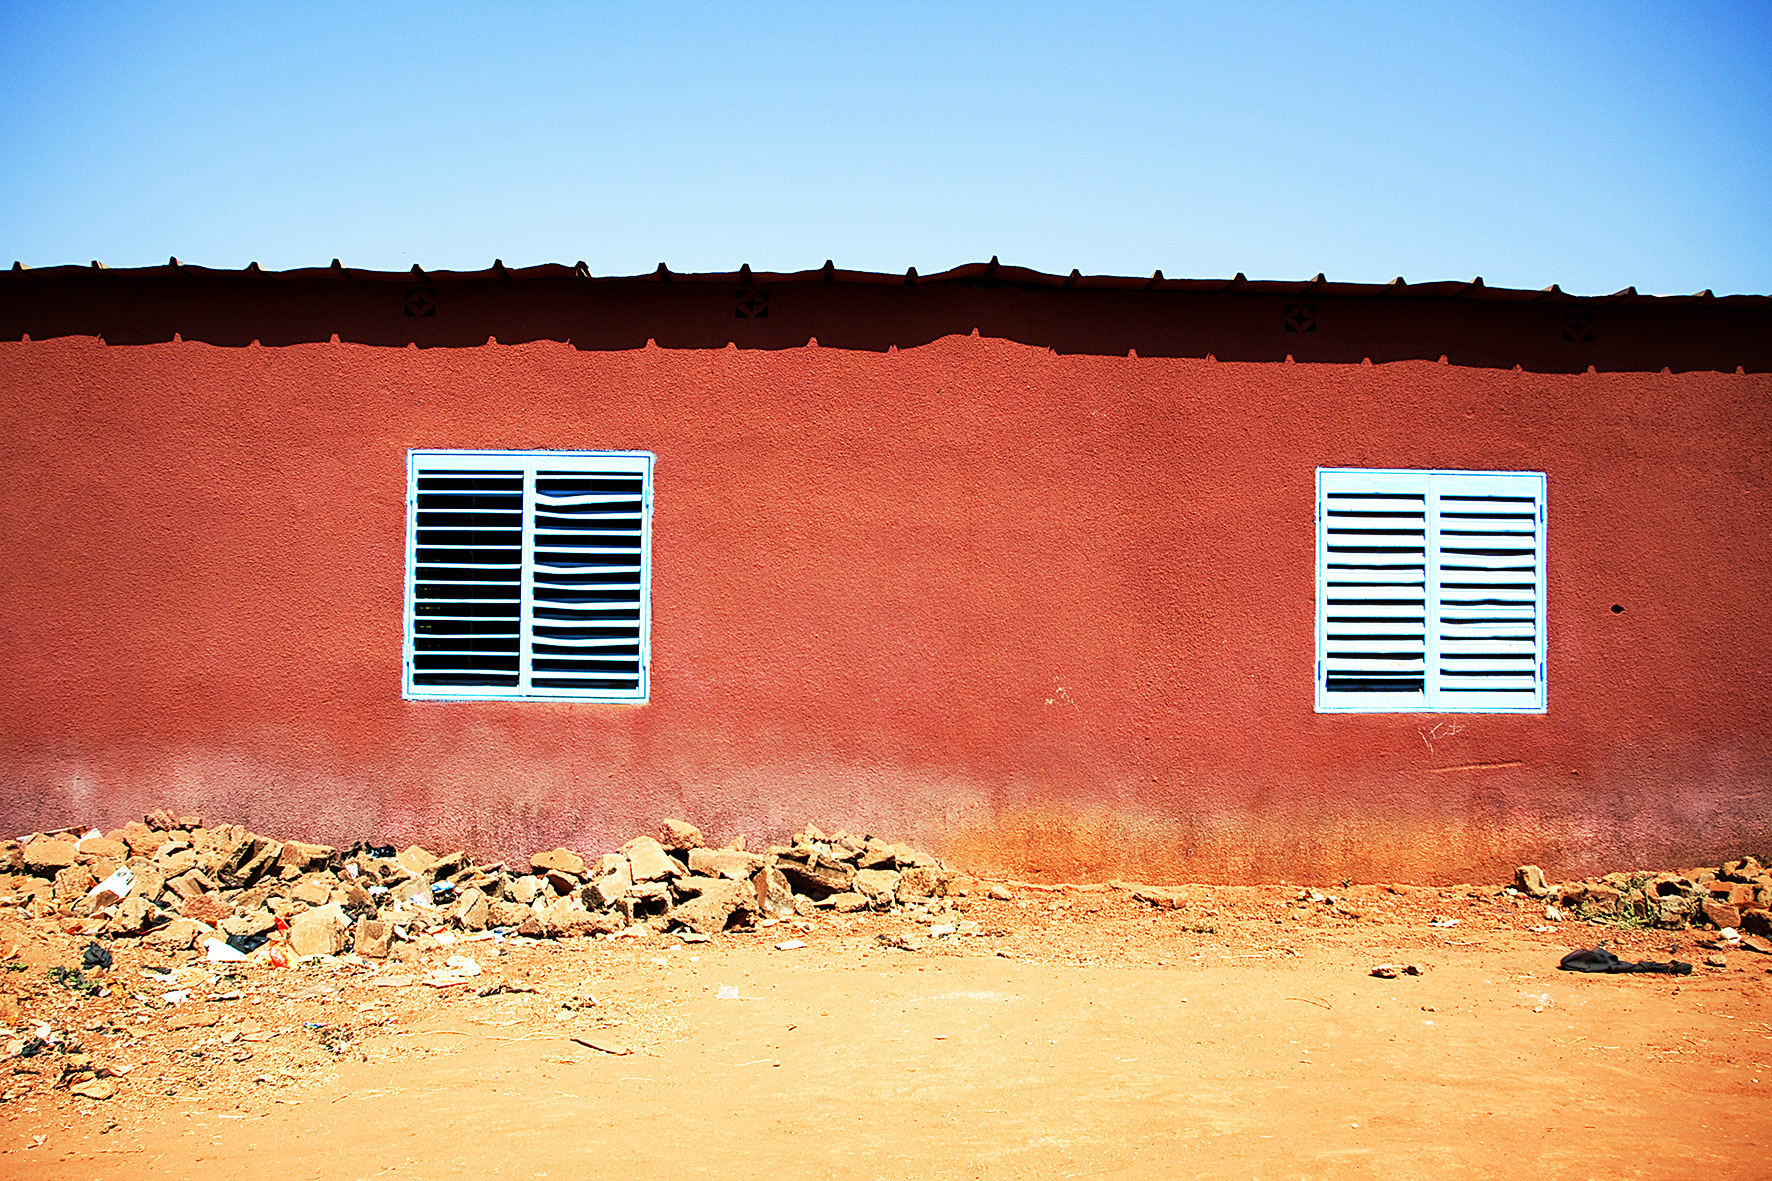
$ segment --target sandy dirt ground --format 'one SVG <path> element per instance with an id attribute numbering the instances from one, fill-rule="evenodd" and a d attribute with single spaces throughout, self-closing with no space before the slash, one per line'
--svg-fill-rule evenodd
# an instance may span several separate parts
<path id="1" fill-rule="evenodd" d="M 901 915 L 824 915 L 690 943 L 651 932 L 608 939 L 475 941 L 427 948 L 412 962 L 322 962 L 236 972 L 121 946 L 110 971 L 90 974 L 111 995 L 87 997 L 47 978 L 45 966 L 79 962 L 76 940 L 0 928 L 22 947 L 0 984 L 14 1018 L 67 1031 L 115 1093 L 102 1101 L 69 1093 L 64 1048 L 9 1059 L 0 1116 L 0 1177 L 26 1179 L 285 1178 L 1039 1178 L 1748 1178 L 1772 1175 L 1772 958 L 1714 945 L 1705 931 L 1624 931 L 1545 919 L 1542 905 L 1492 889 L 1359 886 L 1313 901 L 1291 888 L 1193 888 L 1181 909 L 1157 910 L 1114 888 L 1017 888 L 1011 901 L 963 900 L 921 922 Z M 1563 953 L 1605 939 L 1620 956 L 1695 962 L 1692 976 L 1585 976 L 1556 970 Z M 422 983 L 450 954 L 474 959 L 482 974 L 447 988 Z M 1378 962 L 1421 965 L 1422 975 L 1379 980 L 1368 972 Z"/>

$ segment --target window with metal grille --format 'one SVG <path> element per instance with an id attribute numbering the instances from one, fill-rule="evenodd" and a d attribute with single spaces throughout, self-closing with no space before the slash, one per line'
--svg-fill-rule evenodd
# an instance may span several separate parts
<path id="1" fill-rule="evenodd" d="M 651 475 L 654 456 L 643 452 L 551 451 L 410 451 L 408 457 L 408 531 L 403 692 L 411 698 L 643 702 L 648 698 Z"/>
<path id="2" fill-rule="evenodd" d="M 1317 469 L 1316 709 L 1320 712 L 1543 712 L 1546 707 L 1545 654 L 1545 477 L 1542 473 L 1339 469 Z"/>

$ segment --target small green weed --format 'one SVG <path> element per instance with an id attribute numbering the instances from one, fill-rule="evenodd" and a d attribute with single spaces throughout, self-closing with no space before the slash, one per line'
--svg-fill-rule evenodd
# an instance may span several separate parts
<path id="1" fill-rule="evenodd" d="M 95 994 L 101 986 L 98 982 L 88 979 L 81 970 L 58 965 L 47 968 L 47 974 L 50 980 L 78 993 L 89 996 Z"/>
<path id="2" fill-rule="evenodd" d="M 1639 930 L 1652 929 L 1658 925 L 1655 919 L 1646 914 L 1640 915 L 1630 908 L 1625 909 L 1622 913 L 1604 909 L 1583 901 L 1575 909 L 1576 917 L 1585 922 L 1625 930 Z"/>

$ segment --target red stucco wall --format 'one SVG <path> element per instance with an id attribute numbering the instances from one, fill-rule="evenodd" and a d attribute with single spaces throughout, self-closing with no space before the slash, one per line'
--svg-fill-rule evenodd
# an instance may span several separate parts
<path id="1" fill-rule="evenodd" d="M 1772 851 L 1766 804 L 1771 776 L 1772 378 L 1711 373 L 1548 375 L 1432 364 L 1320 365 L 1070 356 L 987 338 L 953 337 L 904 351 L 579 350 L 555 343 L 420 350 L 331 343 L 225 349 L 195 342 L 112 347 L 90 338 L 0 343 L 1 539 L 8 559 L 0 602 L 0 818 L 10 830 L 124 819 L 164 803 L 281 834 L 344 842 L 363 836 L 510 853 L 561 843 L 596 849 L 679 814 L 724 837 L 769 838 L 805 820 L 926 842 L 962 865 L 1028 877 L 1488 879 L 1535 860 L 1554 875 Z M 656 453 L 652 702 L 642 707 L 406 702 L 399 697 L 406 448 L 642 448 Z M 1319 465 L 1544 470 L 1549 486 L 1549 710 L 1544 716 L 1319 716 L 1312 711 L 1313 469 Z"/>

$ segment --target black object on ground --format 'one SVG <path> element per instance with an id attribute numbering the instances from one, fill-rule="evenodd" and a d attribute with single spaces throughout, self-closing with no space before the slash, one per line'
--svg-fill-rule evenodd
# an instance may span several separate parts
<path id="1" fill-rule="evenodd" d="M 87 969 L 110 969 L 114 963 L 112 953 L 95 942 L 89 942 L 83 953 L 83 967 Z"/>
<path id="2" fill-rule="evenodd" d="M 1604 947 L 1574 951 L 1563 957 L 1559 965 L 1560 970 L 1593 973 L 1635 973 L 1687 975 L 1693 971 L 1693 965 L 1685 962 L 1630 961 L 1622 960 Z"/>

